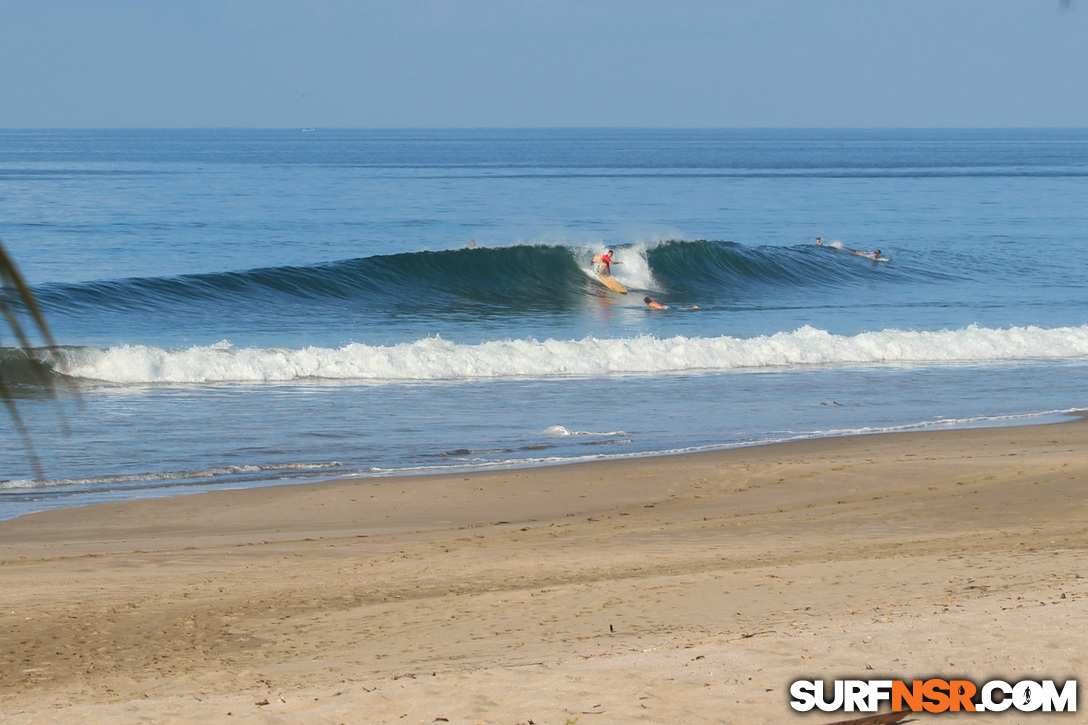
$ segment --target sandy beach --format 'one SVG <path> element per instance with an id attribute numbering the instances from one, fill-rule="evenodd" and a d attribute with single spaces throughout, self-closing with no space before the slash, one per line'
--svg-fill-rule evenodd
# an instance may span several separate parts
<path id="1" fill-rule="evenodd" d="M 61 510 L 0 522 L 0 721 L 7 723 L 718 723 L 835 722 L 846 715 L 792 712 L 787 688 L 795 678 L 957 676 L 976 681 L 1079 677 L 1088 667 L 1088 541 L 1088 423 L 1079 421 L 1046 425 L 846 437 L 687 455 L 485 473 L 343 481 L 234 491 Z M 1045 722 L 1046 715 L 919 715 L 917 722 Z"/>

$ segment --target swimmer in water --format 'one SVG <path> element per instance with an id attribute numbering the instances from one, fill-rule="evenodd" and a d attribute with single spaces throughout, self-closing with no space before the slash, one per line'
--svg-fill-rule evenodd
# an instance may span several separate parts
<path id="1" fill-rule="evenodd" d="M 671 308 L 653 300 L 647 296 L 643 298 L 645 304 L 652 309 L 659 310 L 666 310 Z M 699 309 L 698 305 L 680 308 L 677 309 L 690 310 Z"/>

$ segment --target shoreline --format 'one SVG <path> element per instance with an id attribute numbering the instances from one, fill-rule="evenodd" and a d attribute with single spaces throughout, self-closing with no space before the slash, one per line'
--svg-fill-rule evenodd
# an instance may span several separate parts
<path id="1" fill-rule="evenodd" d="M 836 713 L 795 714 L 786 703 L 790 680 L 818 676 L 911 678 L 926 675 L 962 675 L 970 679 L 1074 677 L 1088 665 L 1075 633 L 1088 626 L 1088 580 L 1074 574 L 1088 565 L 1088 421 L 854 435 L 691 453 L 481 472 L 355 479 L 232 490 L 57 509 L 0 521 L 2 722 L 342 722 L 367 712 L 369 722 L 555 722 L 602 713 L 609 722 L 833 722 Z"/>
<path id="2" fill-rule="evenodd" d="M 458 476 L 613 462 L 627 460 L 646 460 L 734 450 L 741 450 L 808 441 L 858 436 L 982 429 L 998 427 L 1046 425 L 1075 420 L 1088 415 L 1088 411 L 1075 408 L 947 421 L 925 421 L 892 428 L 867 429 L 801 434 L 791 438 L 702 446 L 696 448 L 606 455 L 602 457 L 587 456 L 582 459 L 534 460 L 518 463 L 498 463 L 490 467 L 455 467 L 427 469 L 386 470 L 368 475 L 352 474 L 328 477 L 298 478 L 238 483 L 222 483 L 180 484 L 152 489 L 154 494 L 110 500 L 108 496 L 114 492 L 84 492 L 70 495 L 79 499 L 88 498 L 93 500 L 32 510 L 6 517 L 0 516 L 1 522 L 55 510 L 168 498 L 238 490 L 250 490 L 301 485 L 318 485 L 332 481 L 371 481 L 381 479 L 414 478 L 451 475 Z M 104 501 L 94 499 L 107 497 Z"/>

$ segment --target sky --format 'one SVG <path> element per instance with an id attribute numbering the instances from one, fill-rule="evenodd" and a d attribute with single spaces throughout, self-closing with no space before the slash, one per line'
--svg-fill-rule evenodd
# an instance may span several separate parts
<path id="1" fill-rule="evenodd" d="M 0 128 L 239 128 L 736 127 L 1088 127 L 1088 0 L 502 0 L 0 0 Z"/>

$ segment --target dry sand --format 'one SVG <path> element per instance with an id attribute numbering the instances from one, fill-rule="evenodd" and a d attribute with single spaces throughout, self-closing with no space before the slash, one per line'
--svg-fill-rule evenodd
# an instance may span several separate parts
<path id="1" fill-rule="evenodd" d="M 9 723 L 699 723 L 830 723 L 846 715 L 792 712 L 788 684 L 796 678 L 961 676 L 976 681 L 1079 677 L 1088 666 L 1088 510 L 1088 424 L 1078 421 L 1049 425 L 838 438 L 728 451 L 504 472 L 345 481 L 217 493 L 53 511 L 0 523 L 0 722 Z M 920 715 L 916 721 L 1044 723 L 1046 715 Z M 1085 722 L 1082 712 L 1060 722 Z"/>

